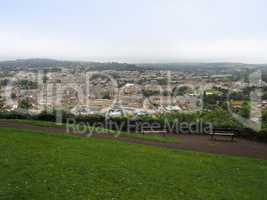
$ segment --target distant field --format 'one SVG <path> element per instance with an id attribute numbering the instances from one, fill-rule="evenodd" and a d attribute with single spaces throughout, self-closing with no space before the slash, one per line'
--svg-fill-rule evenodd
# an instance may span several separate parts
<path id="1" fill-rule="evenodd" d="M 128 200 L 139 200 L 143 199 L 160 200 L 219 199 L 250 199 L 267 199 L 266 189 L 267 185 L 267 161 L 235 157 L 219 156 L 186 151 L 178 151 L 163 149 L 141 145 L 133 145 L 115 141 L 90 138 L 81 138 L 63 135 L 55 135 L 0 128 L 0 199 L 7 200 L 55 199 L 82 200 L 88 199 L 93 200 L 113 200 L 117 199 Z"/>

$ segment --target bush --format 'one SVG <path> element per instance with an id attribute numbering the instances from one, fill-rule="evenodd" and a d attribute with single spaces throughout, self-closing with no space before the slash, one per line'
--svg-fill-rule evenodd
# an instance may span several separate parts
<path id="1" fill-rule="evenodd" d="M 105 123 L 105 117 L 102 115 L 93 114 L 91 115 L 84 115 L 76 116 L 75 118 L 77 122 L 85 122 L 91 125 L 98 123 Z"/>
<path id="2" fill-rule="evenodd" d="M 15 111 L 0 111 L 0 118 L 3 119 L 31 119 L 34 117 L 32 116 L 31 115 L 27 113 L 23 113 Z"/>
<path id="3" fill-rule="evenodd" d="M 52 121 L 56 121 L 56 117 L 54 113 L 45 111 L 42 112 L 38 115 L 36 117 L 37 120 Z"/>
<path id="4" fill-rule="evenodd" d="M 241 127 L 241 124 L 240 124 L 226 111 L 222 109 L 215 109 L 217 110 L 202 113 L 201 116 L 201 120 L 202 118 L 203 122 L 212 123 L 213 127 L 216 128 L 231 128 L 236 129 Z"/>

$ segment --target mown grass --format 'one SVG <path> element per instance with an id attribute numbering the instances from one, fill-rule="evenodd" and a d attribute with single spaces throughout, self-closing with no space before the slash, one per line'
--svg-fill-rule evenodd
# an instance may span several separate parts
<path id="1" fill-rule="evenodd" d="M 140 139 L 148 141 L 164 142 L 181 143 L 176 136 L 172 136 L 152 135 L 144 135 L 140 133 L 130 133 L 122 131 L 116 131 L 104 128 L 98 127 L 87 126 L 88 130 L 88 132 L 91 132 L 95 134 L 110 134 L 116 136 L 124 136 L 135 139 Z M 57 124 L 54 122 L 43 121 L 37 120 L 25 120 L 17 119 L 15 120 L 10 120 L 8 121 L 13 121 L 17 123 L 28 124 L 35 126 L 46 127 L 58 128 L 62 128 L 66 129 L 66 124 Z M 70 130 L 72 130 L 71 127 Z"/>
<path id="2" fill-rule="evenodd" d="M 39 120 L 35 120 L 19 119 L 10 119 L 7 121 L 11 121 L 19 123 L 32 125 L 37 126 L 46 127 L 61 128 L 65 128 L 65 125 L 63 124 L 58 124 L 54 122 L 46 121 Z"/>
<path id="3" fill-rule="evenodd" d="M 109 200 L 113 199 L 132 200 L 149 199 L 153 200 L 192 199 L 201 199 L 205 200 L 214 199 L 243 199 L 266 199 L 267 177 L 267 161 L 244 158 L 212 155 L 194 152 L 169 150 L 141 145 L 132 145 L 116 141 L 74 137 L 65 135 L 54 135 L 11 129 L 0 128 L 0 199 L 7 200 L 55 199 L 82 200 Z"/>

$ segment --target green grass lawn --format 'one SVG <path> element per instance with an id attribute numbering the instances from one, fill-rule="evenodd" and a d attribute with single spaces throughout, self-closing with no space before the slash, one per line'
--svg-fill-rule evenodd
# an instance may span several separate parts
<path id="1" fill-rule="evenodd" d="M 91 129 L 93 133 L 97 134 L 101 134 L 106 133 L 118 136 L 118 135 L 122 136 L 126 136 L 130 138 L 146 140 L 147 141 L 166 142 L 179 143 L 181 143 L 180 142 L 176 136 L 172 136 L 152 135 L 144 135 L 140 133 L 131 133 L 120 131 L 116 131 L 104 128 L 89 127 L 87 127 Z M 34 126 L 46 127 L 61 128 L 66 128 L 66 125 L 64 124 L 59 125 L 54 122 L 45 121 L 35 120 L 27 120 L 15 119 L 17 120 L 15 120 L 13 119 L 8 121 L 13 121 L 17 123 L 33 125 Z"/>
<path id="2" fill-rule="evenodd" d="M 266 189 L 267 185 L 267 161 L 235 157 L 219 156 L 193 152 L 168 150 L 142 145 L 132 145 L 122 142 L 89 138 L 81 138 L 63 135 L 52 135 L 12 129 L 0 129 L 0 199 L 7 200 L 29 200 L 33 199 L 40 200 L 46 199 L 69 200 L 91 199 L 106 200 L 118 199 L 127 200 L 139 200 L 144 199 L 161 200 L 218 199 L 250 200 L 267 199 Z"/>

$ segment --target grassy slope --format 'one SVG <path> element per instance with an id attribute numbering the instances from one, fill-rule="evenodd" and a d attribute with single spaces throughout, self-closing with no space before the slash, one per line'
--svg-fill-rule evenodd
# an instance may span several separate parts
<path id="1" fill-rule="evenodd" d="M 92 131 L 93 132 L 97 134 L 110 133 L 108 134 L 126 136 L 132 138 L 140 139 L 150 141 L 165 142 L 180 143 L 180 142 L 177 137 L 173 136 L 167 136 L 163 137 L 162 135 L 150 135 L 136 134 L 138 133 L 131 134 L 126 132 L 120 131 L 115 131 L 103 128 L 99 128 L 91 127 L 88 126 Z M 17 123 L 28 124 L 36 126 L 47 127 L 66 128 L 66 124 L 58 125 L 54 122 L 43 121 L 35 120 L 11 120 L 9 121 L 14 121 Z"/>
<path id="2" fill-rule="evenodd" d="M 0 199 L 10 200 L 31 199 L 76 199 L 99 199 L 103 200 L 120 199 L 127 200 L 134 199 L 138 200 L 143 199 L 163 200 L 174 199 L 201 199 L 205 200 L 212 199 L 266 199 L 267 177 L 267 161 L 233 157 L 218 156 L 192 152 L 168 150 L 140 145 L 132 145 L 114 141 L 80 138 L 69 136 L 59 135 L 39 134 L 11 129 L 0 129 Z"/>

